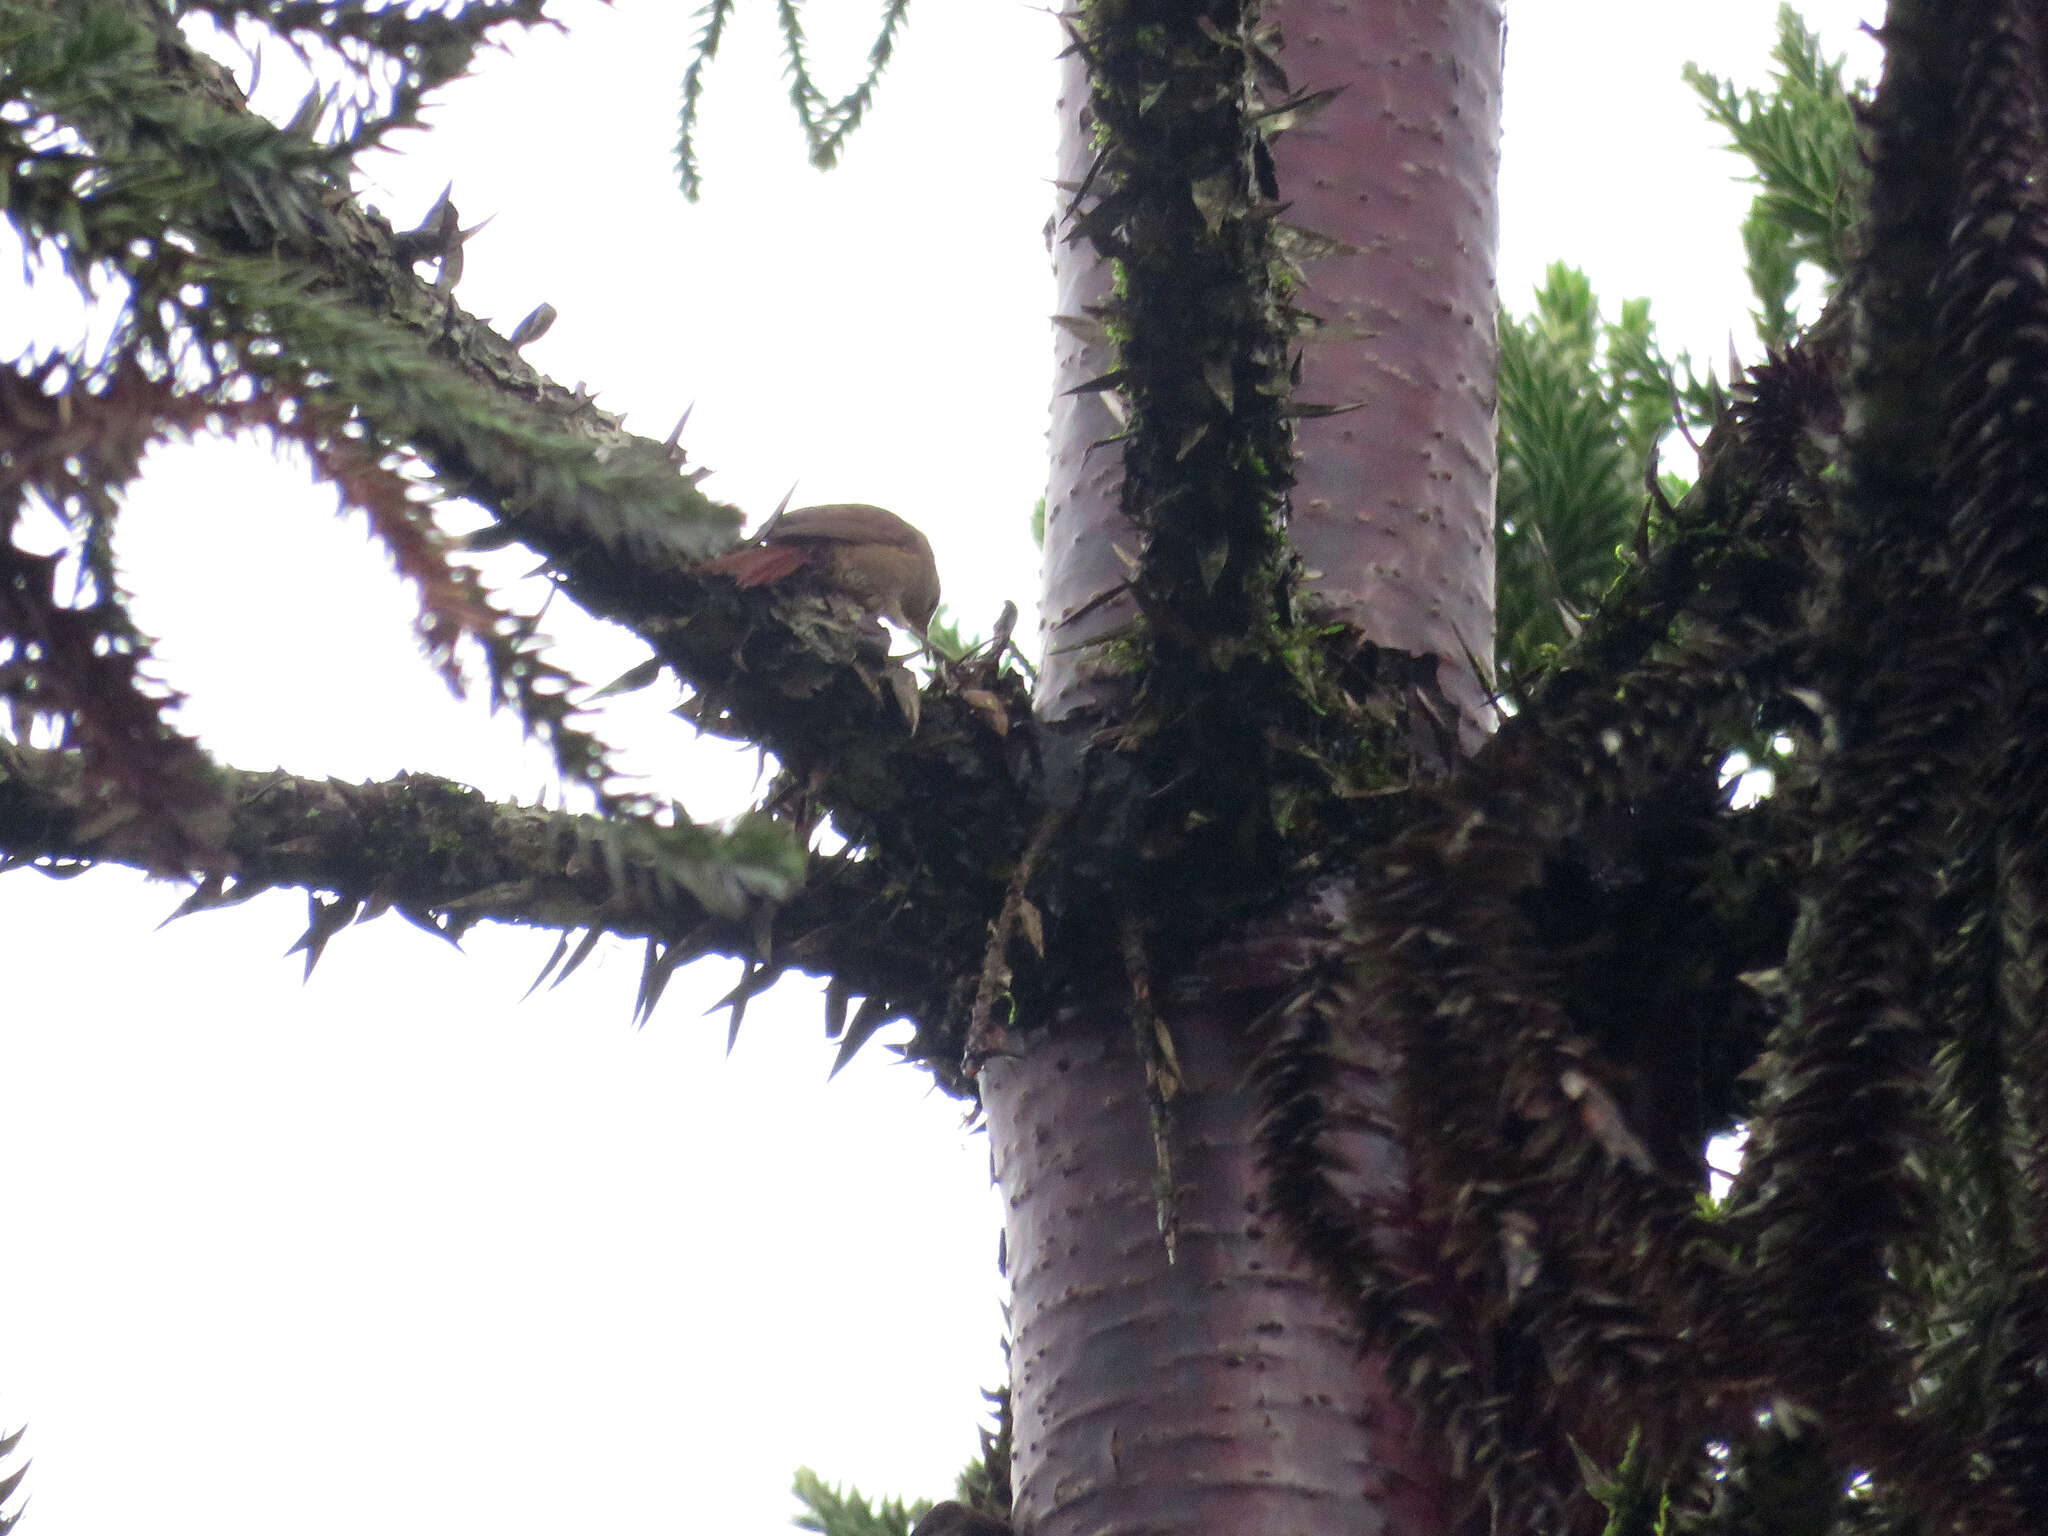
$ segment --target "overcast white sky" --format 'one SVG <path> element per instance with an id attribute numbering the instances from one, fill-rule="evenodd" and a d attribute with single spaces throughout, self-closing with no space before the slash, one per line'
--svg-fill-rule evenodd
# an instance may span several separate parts
<path id="1" fill-rule="evenodd" d="M 706 1008 L 732 981 L 724 963 L 679 976 L 647 1029 L 628 1023 L 638 952 L 606 947 L 563 989 L 520 1001 L 552 938 L 480 929 L 457 952 L 392 917 L 338 938 L 308 986 L 284 951 L 303 926 L 303 900 L 281 895 L 155 931 L 180 894 L 110 870 L 61 884 L 24 872 L 0 881 L 8 983 L 1 1007 L 0 1428 L 29 1424 L 28 1536 L 537 1533 L 786 1530 L 796 1464 L 878 1492 L 940 1496 L 974 1445 L 980 1386 L 998 1379 L 997 1209 L 981 1138 L 963 1133 L 957 1108 L 875 1048 L 831 1086 L 814 987 L 791 985 L 754 1012 L 732 1058 Z M 566 7 L 567 36 L 533 35 L 446 95 L 428 133 L 370 167 L 369 199 L 409 225 L 451 178 L 464 221 L 493 220 L 470 245 L 461 299 L 507 328 L 544 299 L 561 317 L 528 358 L 659 436 L 695 401 L 686 447 L 717 472 L 707 488 L 762 515 L 796 482 L 799 500 L 886 503 L 932 533 L 955 614 L 971 629 L 1036 588 L 1026 517 L 1044 482 L 1053 23 L 1010 0 L 920 0 L 873 117 L 832 176 L 805 167 L 759 0 L 745 0 L 705 107 L 702 206 L 676 194 L 670 149 L 690 8 L 624 0 Z M 506 724 L 451 701 L 411 653 L 405 596 L 300 469 L 243 446 L 165 452 L 129 511 L 121 555 L 168 680 L 194 697 L 185 719 L 225 761 L 364 779 L 423 769 L 531 800 L 549 773 Z M 1587 266 L 1606 300 L 1651 295 L 1666 343 L 1715 360 L 1747 332 L 1736 225 L 1748 198 L 1677 75 L 1684 60 L 1760 81 L 1776 6 L 1761 0 L 1678 7 L 1623 0 L 1516 0 L 1510 18 L 1501 285 L 1517 308 L 1552 258 Z M 752 760 L 693 747 L 656 696 L 621 709 L 613 734 L 700 818 L 742 806 Z M 583 675 L 603 681 L 639 658 L 630 643 L 555 608 L 549 624 Z M 1875 1 L 1815 0 L 1806 12 L 1869 73 Z M 0 293 L 0 352 L 19 350 L 21 304 Z M 867 6 L 815 6 L 863 44 Z"/>

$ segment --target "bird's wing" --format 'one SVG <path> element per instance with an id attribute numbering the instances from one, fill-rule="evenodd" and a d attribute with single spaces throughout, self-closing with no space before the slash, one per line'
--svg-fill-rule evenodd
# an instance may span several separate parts
<path id="1" fill-rule="evenodd" d="M 790 575 L 807 563 L 807 554 L 801 543 L 779 543 L 738 548 L 704 563 L 699 570 L 725 575 L 742 587 L 755 587 L 769 584 Z"/>

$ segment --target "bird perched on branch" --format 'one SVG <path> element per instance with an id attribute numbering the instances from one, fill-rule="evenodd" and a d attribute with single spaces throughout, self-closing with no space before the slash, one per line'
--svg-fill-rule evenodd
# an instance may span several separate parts
<path id="1" fill-rule="evenodd" d="M 832 504 L 781 512 L 752 540 L 703 564 L 701 569 L 727 576 L 743 587 L 765 586 L 806 572 L 823 588 L 848 598 L 867 611 L 923 636 L 939 604 L 940 584 L 934 557 L 926 537 L 908 522 L 883 508 L 864 504 Z"/>

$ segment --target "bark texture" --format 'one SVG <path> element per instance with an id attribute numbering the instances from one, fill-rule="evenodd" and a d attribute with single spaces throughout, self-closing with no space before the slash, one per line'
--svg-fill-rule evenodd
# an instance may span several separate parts
<path id="1" fill-rule="evenodd" d="M 1145 1071 L 1118 1006 L 1073 1012 L 980 1075 L 1007 1213 L 1013 1293 L 1016 1516 L 1028 1536 L 1174 1531 L 1256 1536 L 1433 1536 L 1456 1524 L 1435 1448 L 1415 1444 L 1411 1414 L 1285 1242 L 1262 1197 L 1246 1072 L 1253 1048 L 1250 1013 L 1179 997 L 1165 1008 L 1186 1084 L 1167 1106 L 1178 1247 L 1171 1263 L 1160 1230 Z M 1290 300 L 1312 316 L 1296 399 L 1319 408 L 1301 423 L 1289 538 L 1302 566 L 1295 589 L 1319 619 L 1336 618 L 1373 645 L 1419 657 L 1423 700 L 1471 751 L 1490 727 L 1495 306 L 1493 271 L 1501 48 L 1499 0 L 1287 0 L 1263 8 L 1253 49 L 1279 44 L 1293 123 L 1271 142 L 1289 258 L 1303 283 Z M 1122 420 L 1098 382 L 1120 365 L 1098 320 L 1111 268 L 1085 240 L 1054 239 L 1059 302 L 1042 611 L 1047 650 L 1037 706 L 1047 720 L 1117 704 L 1102 637 L 1129 619 L 1137 533 L 1120 509 Z M 1093 188 L 1100 130 L 1090 114 L 1086 50 L 1076 49 L 1063 76 L 1060 235 Z M 1384 1134 L 1360 1129 L 1345 1150 L 1359 1188 L 1397 1197 L 1409 1173 Z M 1283 96 L 1267 73 L 1251 102 L 1270 114 Z"/>
<path id="2" fill-rule="evenodd" d="M 1365 6 L 1350 0 L 1276 0 L 1262 14 L 1281 33 L 1280 55 L 1296 93 L 1334 92 L 1271 141 L 1293 258 L 1305 285 L 1295 300 L 1320 322 L 1304 340 L 1300 401 L 1338 411 L 1301 420 L 1289 539 L 1303 562 L 1303 592 L 1378 646 L 1435 659 L 1440 690 L 1455 709 L 1467 751 L 1490 729 L 1495 451 L 1497 179 L 1503 23 L 1499 0 L 1405 0 Z M 1065 239 L 1067 218 L 1095 160 L 1086 61 L 1077 51 L 1065 61 L 1061 92 L 1060 203 L 1052 246 L 1058 291 L 1042 607 L 1046 659 L 1038 691 L 1041 716 L 1054 721 L 1103 698 L 1101 638 L 1131 616 L 1129 599 L 1115 593 L 1130 569 L 1118 552 L 1120 461 L 1112 440 L 1121 428 L 1106 391 L 1081 389 L 1115 366 L 1095 312 L 1110 290 L 1109 264 L 1087 243 Z"/>
<path id="3" fill-rule="evenodd" d="M 1426 1449 L 1414 1444 L 1410 1409 L 1391 1394 L 1375 1362 L 1360 1363 L 1343 1319 L 1284 1241 L 1260 1194 L 1245 1076 L 1251 1049 L 1249 1019 L 1226 1006 L 1185 1010 L 1173 1026 L 1185 1086 L 1170 1105 L 1178 1243 L 1170 1265 L 1158 1220 L 1143 1068 L 1121 1017 L 1079 1017 L 1020 1057 L 992 1060 L 981 1073 L 998 1178 L 1006 1194 L 1006 1246 L 1013 1289 L 1016 1526 L 1031 1536 L 1135 1536 L 1139 1532 L 1222 1533 L 1238 1536 L 1425 1536 L 1450 1529 L 1448 1491 Z M 1400 1179 L 1390 1144 L 1359 1138 L 1355 1161 L 1374 1181 Z"/>
<path id="4" fill-rule="evenodd" d="M 1305 565 L 1305 590 L 1375 645 L 1436 658 L 1439 684 L 1458 711 L 1465 749 L 1474 750 L 1488 726 L 1493 603 L 1497 195 L 1502 23 L 1500 0 L 1278 0 L 1264 11 L 1284 32 L 1284 59 L 1296 90 L 1336 90 L 1326 105 L 1274 142 L 1276 170 L 1307 288 L 1296 300 L 1321 321 L 1304 343 L 1300 401 L 1354 409 L 1300 421 L 1290 538 Z"/>
<path id="5" fill-rule="evenodd" d="M 1043 659 L 1038 691 L 1040 717 L 1053 722 L 1104 696 L 1098 678 L 1103 658 L 1098 641 L 1135 612 L 1128 595 L 1109 596 L 1126 578 L 1129 570 L 1114 548 L 1122 478 L 1121 455 L 1108 442 L 1120 429 L 1107 392 L 1075 389 L 1107 374 L 1114 364 L 1098 313 L 1111 288 L 1111 265 L 1087 242 L 1069 242 L 1065 226 L 1095 157 L 1088 62 L 1077 50 L 1062 60 L 1058 106 L 1062 128 L 1056 165 L 1061 205 L 1049 229 L 1058 307 L 1054 319 L 1055 376 L 1049 427 L 1049 478 L 1044 529 L 1041 611 Z"/>

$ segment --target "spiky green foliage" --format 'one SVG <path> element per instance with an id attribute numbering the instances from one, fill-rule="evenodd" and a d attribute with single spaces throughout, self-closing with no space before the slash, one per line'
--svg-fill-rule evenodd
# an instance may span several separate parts
<path id="1" fill-rule="evenodd" d="M 1627 300 L 1617 321 L 1603 318 L 1584 274 L 1562 263 L 1551 266 L 1528 315 L 1503 314 L 1501 321 L 1496 661 L 1511 695 L 1518 694 L 1567 641 L 1619 573 L 1628 548 L 1647 537 L 1654 510 L 1647 479 L 1659 443 L 1676 428 L 1690 435 L 1713 424 L 1726 403 L 1721 386 L 1682 355 L 1667 359 L 1658 346 L 1647 300 Z M 1841 59 L 1827 59 L 1792 7 L 1781 7 L 1769 89 L 1747 91 L 1689 64 L 1684 74 L 1760 185 L 1742 230 L 1758 335 L 1769 349 L 1783 349 L 1796 335 L 1799 275 L 1805 267 L 1818 274 L 1823 302 L 1842 274 L 1866 178 L 1854 141 L 1854 104 L 1868 89 L 1845 83 Z M 1657 489 L 1668 499 L 1684 493 L 1685 479 L 1664 474 Z"/>
<path id="2" fill-rule="evenodd" d="M 350 155 L 380 132 L 359 101 L 346 125 L 313 116 L 282 130 L 251 113 L 230 80 L 149 0 L 93 0 L 56 7 L 0 0 L 0 136 L 10 157 L 5 204 L 43 280 L 105 295 L 111 334 L 0 371 L 0 486 L 8 495 L 0 693 L 13 725 L 75 748 L 58 771 L 0 763 L 0 821 L 9 860 L 67 869 L 111 857 L 166 875 L 203 874 L 199 905 L 226 904 L 278 883 L 317 889 L 302 950 L 311 960 L 343 925 L 393 909 L 450 938 L 479 916 L 585 930 L 549 962 L 559 979 L 609 930 L 647 939 L 637 1012 L 644 1019 L 677 967 L 708 952 L 749 956 L 733 1015 L 792 964 L 827 967 L 861 1005 L 841 1056 L 901 1012 L 906 963 L 942 995 L 953 981 L 934 936 L 887 942 L 880 930 L 905 913 L 883 859 L 807 865 L 801 845 L 824 802 L 855 841 L 915 848 L 917 860 L 960 858 L 972 887 L 1001 891 L 988 850 L 968 848 L 1013 818 L 1001 741 L 1024 710 L 1022 684 L 996 653 L 950 664 L 958 694 L 925 707 L 923 734 L 905 735 L 916 683 L 882 653 L 878 629 L 851 605 L 803 591 L 749 594 L 687 568 L 730 539 L 738 514 L 702 496 L 678 448 L 631 438 L 580 394 L 545 381 L 451 298 L 461 263 L 461 223 L 446 195 L 417 230 L 396 234 L 336 186 Z M 122 492 L 151 443 L 204 432 L 245 432 L 294 446 L 367 524 L 419 595 L 421 647 L 453 685 L 473 674 L 552 746 L 563 773 L 613 817 L 531 843 L 534 821 L 515 807 L 481 816 L 411 782 L 256 798 L 166 721 L 177 695 L 151 676 L 149 641 L 131 624 L 109 555 Z M 596 696 L 554 664 L 532 618 L 501 610 L 461 554 L 517 540 L 542 551 L 560 590 L 590 611 L 637 627 L 654 650 L 637 682 L 669 669 L 693 687 L 684 710 L 703 727 L 770 739 L 791 766 L 764 815 L 728 831 L 688 826 L 672 801 L 620 781 L 583 711 Z M 375 28 L 430 87 L 453 60 L 448 32 L 525 17 L 525 7 L 423 13 L 411 42 L 389 16 Z M 937 844 L 921 826 L 930 792 L 967 767 L 996 799 Z M 958 948 L 978 954 L 983 926 L 972 898 L 908 908 L 958 930 Z M 457 541 L 442 531 L 436 503 L 458 493 L 497 521 Z M 259 6 L 242 23 L 300 41 L 307 12 Z M 41 517 L 59 534 L 54 553 L 30 555 L 10 535 L 25 517 Z M 957 1088 L 959 1045 L 933 1036 L 920 1048 Z M 413 88 L 385 70 L 382 118 L 403 119 Z M 350 845 L 328 834 L 375 808 L 383 834 Z M 882 765 L 906 746 L 930 747 L 928 768 L 908 774 Z M 362 53 L 356 12 L 342 8 L 335 46 Z"/>
<path id="3" fill-rule="evenodd" d="M 1601 1536 L 1667 1536 L 1669 1501 L 1648 1480 L 1649 1460 L 1639 1440 L 1633 1441 L 1620 1467 L 1610 1476 L 1588 1463 L 1587 1480 L 1589 1491 L 1608 1509 L 1608 1520 Z"/>
<path id="4" fill-rule="evenodd" d="M 885 0 L 877 33 L 868 51 L 863 76 L 852 89 L 835 100 L 820 89 L 813 74 L 803 22 L 803 0 L 776 0 L 776 17 L 782 40 L 790 100 L 806 139 L 811 164 L 829 170 L 866 115 L 907 16 L 908 0 Z M 702 25 L 683 79 L 676 152 L 679 177 L 684 194 L 694 202 L 702 192 L 702 178 L 695 151 L 695 136 L 706 72 L 720 48 L 736 0 L 710 0 L 698 14 Z"/>
<path id="5" fill-rule="evenodd" d="M 1512 691 L 1520 688 L 1568 641 L 1617 576 L 1626 546 L 1649 535 L 1650 496 L 1645 477 L 1659 442 L 1674 426 L 1705 427 L 1717 412 L 1720 392 L 1712 379 L 1697 379 L 1686 356 L 1667 361 L 1657 344 L 1647 299 L 1627 301 L 1617 321 L 1602 318 L 1588 277 L 1562 262 L 1550 266 L 1529 315 L 1501 317 L 1500 346 L 1496 659 Z M 1668 495 L 1682 494 L 1685 482 L 1669 477 L 1660 488 Z"/>
<path id="6" fill-rule="evenodd" d="M 222 868 L 227 828 L 224 782 L 164 717 L 176 694 L 149 683 L 150 643 L 132 624 L 109 557 L 123 489 L 154 442 L 211 431 L 255 432 L 297 447 L 367 525 L 419 596 L 419 638 L 429 660 L 456 689 L 480 659 L 490 702 L 508 706 L 551 745 L 564 775 L 613 810 L 655 811 L 619 783 L 604 747 L 579 718 L 585 690 L 550 660 L 534 619 L 501 610 L 435 520 L 435 501 L 509 469 L 554 510 L 600 522 L 621 553 L 705 553 L 728 535 L 733 516 L 698 497 L 668 461 L 632 454 L 598 455 L 591 441 L 544 419 L 507 412 L 503 397 L 431 351 L 426 337 L 292 254 L 337 219 L 330 188 L 357 153 L 415 118 L 423 95 L 459 72 L 494 28 L 543 20 L 532 0 L 419 13 L 295 5 L 195 6 L 221 23 L 266 30 L 301 52 L 346 61 L 356 93 L 331 92 L 282 130 L 234 107 L 229 86 L 195 90 L 162 69 L 163 21 L 114 3 L 48 7 L 11 1 L 0 8 L 0 149 L 10 164 L 5 207 L 41 276 L 116 302 L 104 343 L 16 361 L 0 381 L 6 399 L 0 542 L 9 566 L 0 693 L 18 731 L 44 721 L 81 750 L 102 830 L 131 821 L 157 829 L 152 868 Z M 447 204 L 413 242 L 452 279 L 461 238 Z M 24 517 L 53 515 L 64 539 L 56 554 L 26 556 L 14 534 Z M 671 871 L 679 881 L 705 878 L 695 854 Z"/>
<path id="7" fill-rule="evenodd" d="M 683 77 L 676 146 L 678 178 L 685 196 L 694 202 L 702 193 L 701 173 L 695 150 L 696 126 L 700 109 L 706 73 L 722 45 L 725 30 L 731 18 L 734 0 L 709 0 L 698 14 L 701 27 Z"/>
<path id="8" fill-rule="evenodd" d="M 1012 1505 L 1010 1392 L 1007 1386 L 983 1394 L 995 1410 L 995 1424 L 979 1427 L 979 1452 L 958 1474 L 952 1500 L 936 1508 L 931 1501 L 870 1500 L 852 1486 L 843 1492 L 823 1482 L 810 1468 L 798 1468 L 793 1491 L 807 1511 L 793 1522 L 800 1528 L 835 1536 L 904 1536 L 930 1513 L 931 1528 L 955 1536 L 957 1532 L 1008 1531 Z"/>
<path id="9" fill-rule="evenodd" d="M 1687 357 L 1667 359 L 1658 347 L 1645 299 L 1625 302 L 1618 321 L 1603 318 L 1584 275 L 1560 263 L 1550 269 L 1528 316 L 1503 315 L 1501 327 L 1497 662 L 1513 694 L 1565 643 L 1619 572 L 1626 547 L 1646 535 L 1653 508 L 1646 484 L 1652 454 L 1666 434 L 1681 425 L 1689 434 L 1714 423 L 1726 401 L 1712 374 L 1697 375 Z M 1781 6 L 1769 89 L 1747 91 L 1689 64 L 1684 75 L 1760 185 L 1742 230 L 1758 335 L 1768 349 L 1784 349 L 1796 333 L 1800 272 L 1814 270 L 1824 302 L 1842 275 L 1867 176 L 1855 151 L 1855 103 L 1868 88 L 1845 83 L 1841 59 L 1827 59 L 1793 8 Z M 1683 493 L 1685 481 L 1667 475 L 1659 488 L 1667 498 Z"/>
<path id="10" fill-rule="evenodd" d="M 149 35 L 116 9 L 82 7 L 54 18 L 43 8 L 12 5 L 0 13 L 6 72 L 0 87 L 17 108 L 0 126 L 12 165 L 6 209 L 32 251 L 81 290 L 118 292 L 126 299 L 104 352 L 17 363 L 10 377 L 4 545 L 31 504 L 54 511 L 72 537 L 73 556 L 94 578 L 83 601 L 64 602 L 47 580 L 16 583 L 7 627 L 16 668 L 9 703 L 72 729 L 97 777 L 139 815 L 159 814 L 200 861 L 208 844 L 190 815 L 192 764 L 148 763 L 145 742 L 168 746 L 176 737 L 132 680 L 110 677 L 107 662 L 118 655 L 131 678 L 148 657 L 105 559 L 121 491 L 152 441 L 209 427 L 260 428 L 300 446 L 369 523 L 422 594 L 421 638 L 442 673 L 458 685 L 456 642 L 476 640 L 488 662 L 493 693 L 554 741 L 565 772 L 605 794 L 610 775 L 601 746 L 571 721 L 569 681 L 538 654 L 531 626 L 494 610 L 471 573 L 454 564 L 415 487 L 392 459 L 405 439 L 397 422 L 362 420 L 388 401 L 394 416 L 451 409 L 456 391 L 432 388 L 440 371 L 408 339 L 348 313 L 269 261 L 193 251 L 187 232 L 214 200 L 233 210 L 252 161 L 276 170 L 346 164 L 340 147 L 226 117 L 164 87 Z M 112 90 L 130 102 L 130 126 L 117 138 L 95 137 L 92 109 Z M 137 717 L 110 732 L 93 726 L 117 705 Z M 481 404 L 465 400 L 467 418 L 493 424 Z"/>
<path id="11" fill-rule="evenodd" d="M 456 303 L 464 234 L 450 195 L 404 233 L 355 203 L 336 178 L 352 146 L 316 137 L 313 119 L 282 130 L 252 113 L 233 82 L 153 0 L 0 1 L 0 63 L 14 107 L 0 124 L 11 150 L 8 211 L 48 270 L 127 302 L 109 355 L 66 355 L 7 424 L 28 435 L 6 465 L 18 477 L 88 461 L 65 446 L 95 432 L 133 459 L 154 433 L 258 429 L 302 447 L 422 590 L 422 636 L 437 664 L 479 654 L 493 701 L 508 702 L 553 746 L 565 778 L 650 834 L 618 831 L 617 863 L 676 853 L 668 887 L 685 894 L 735 842 L 715 835 L 687 853 L 671 837 L 672 806 L 619 780 L 582 711 L 596 696 L 554 667 L 530 618 L 497 612 L 460 554 L 519 542 L 537 552 L 560 595 L 639 634 L 654 653 L 636 672 L 643 683 L 666 669 L 691 691 L 679 713 L 705 730 L 748 738 L 773 750 L 788 770 L 767 795 L 789 855 L 828 807 L 866 867 L 816 875 L 831 896 L 803 932 L 773 930 L 802 906 L 751 901 L 752 924 L 702 923 L 687 900 L 652 930 L 640 1001 L 644 1012 L 676 965 L 713 950 L 750 958 L 733 1009 L 789 968 L 840 950 L 837 980 L 860 995 L 862 1030 L 909 1011 L 940 1018 L 958 970 L 942 956 L 979 953 L 1004 866 L 1029 820 L 1013 784 L 1028 707 L 1021 677 L 997 651 L 952 662 L 927 702 L 860 604 L 802 581 L 751 592 L 692 566 L 731 542 L 739 513 L 704 496 L 677 442 L 653 443 L 524 364 L 514 344 Z M 136 646 L 96 587 L 61 621 L 51 616 L 60 569 L 28 571 L 9 595 L 31 654 L 0 676 L 42 720 L 64 720 L 93 759 L 101 814 L 69 818 L 70 858 L 94 858 L 112 831 L 140 820 L 163 832 L 144 864 L 161 873 L 217 868 L 224 798 L 186 742 L 141 734 L 138 719 L 160 730 L 167 698 L 108 691 Z M 95 571 L 108 517 L 62 504 L 79 568 Z M 957 899 L 912 904 L 884 897 L 945 864 L 961 878 Z M 373 900 L 394 872 L 354 866 L 324 882 L 342 900 Z M 455 541 L 441 533 L 436 503 L 458 495 L 491 520 Z M 929 807 L 972 782 L 983 805 L 933 835 Z M 125 362 L 153 391 L 99 399 L 92 381 Z M 933 1036 L 919 1050 L 959 1089 L 959 1045 Z M 882 931 L 904 921 L 950 930 L 891 940 Z M 420 61 L 433 54 L 437 11 L 421 23 Z M 59 675 L 64 664 L 89 656 L 104 676 Z M 96 495 L 122 483 L 92 460 Z M 760 865 L 751 854 L 731 871 L 743 887 Z M 909 971 L 928 1004 L 907 1002 Z"/>
<path id="12" fill-rule="evenodd" d="M 1856 147 L 1854 99 L 1866 93 L 1860 81 L 1853 90 L 1844 83 L 1842 59 L 1828 59 L 1790 4 L 1780 6 L 1770 91 L 1738 90 L 1733 83 L 1689 64 L 1684 76 L 1741 155 L 1749 161 L 1760 190 L 1742 230 L 1749 275 L 1759 306 L 1754 318 L 1765 344 L 1780 348 L 1792 338 L 1795 320 L 1792 301 L 1800 266 L 1811 264 L 1830 285 L 1844 274 L 1866 178 Z"/>
<path id="13" fill-rule="evenodd" d="M 844 1490 L 827 1483 L 808 1467 L 797 1469 L 792 1491 L 805 1510 L 792 1522 L 797 1528 L 830 1536 L 908 1536 L 911 1529 L 932 1506 L 929 1500 L 870 1499 L 850 1485 Z"/>

